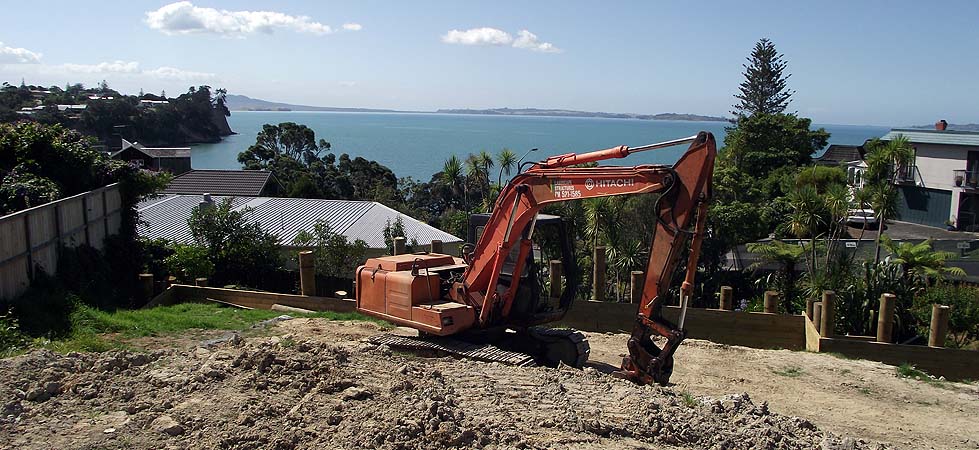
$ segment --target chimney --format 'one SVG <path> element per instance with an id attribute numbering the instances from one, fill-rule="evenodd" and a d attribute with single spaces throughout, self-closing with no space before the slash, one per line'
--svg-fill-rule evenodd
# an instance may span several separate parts
<path id="1" fill-rule="evenodd" d="M 935 123 L 935 129 L 939 131 L 945 131 L 947 128 L 948 124 L 946 120 L 943 119 Z"/>
<path id="2" fill-rule="evenodd" d="M 199 207 L 202 208 L 213 206 L 213 201 L 210 193 L 204 193 L 202 197 L 202 199 L 199 203 Z"/>

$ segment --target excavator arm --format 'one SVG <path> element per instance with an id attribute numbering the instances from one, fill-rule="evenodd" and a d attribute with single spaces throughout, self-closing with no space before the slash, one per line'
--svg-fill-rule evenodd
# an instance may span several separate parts
<path id="1" fill-rule="evenodd" d="M 477 326 L 482 328 L 505 324 L 519 283 L 517 279 L 507 285 L 499 282 L 507 256 L 517 247 L 518 251 L 516 274 L 532 248 L 531 241 L 537 213 L 547 204 L 580 199 L 649 193 L 662 194 L 649 218 L 656 223 L 647 266 L 645 283 L 634 329 L 628 344 L 630 352 L 617 375 L 644 384 L 653 382 L 666 383 L 672 370 L 672 355 L 685 336 L 683 324 L 686 303 L 691 293 L 710 195 L 716 144 L 712 133 L 702 132 L 695 136 L 636 148 L 624 146 L 582 154 L 568 154 L 551 157 L 514 177 L 502 191 L 482 235 L 469 258 L 462 282 L 456 284 L 450 293 L 453 300 L 471 306 L 478 312 Z M 633 153 L 688 143 L 690 147 L 673 166 L 643 165 L 628 167 L 577 167 L 581 164 L 628 156 Z M 684 280 L 680 289 L 682 310 L 679 324 L 673 324 L 662 317 L 663 296 L 669 287 L 681 256 L 688 243 L 690 251 Z M 652 341 L 657 336 L 666 338 L 661 349 Z M 526 238 L 522 231 L 529 228 Z"/>

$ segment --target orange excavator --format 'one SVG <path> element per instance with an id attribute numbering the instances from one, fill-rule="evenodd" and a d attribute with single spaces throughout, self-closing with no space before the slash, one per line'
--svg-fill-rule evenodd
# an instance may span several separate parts
<path id="1" fill-rule="evenodd" d="M 615 375 L 641 384 L 668 383 L 673 367 L 673 354 L 686 335 L 683 325 L 687 302 L 691 296 L 710 195 L 716 144 L 712 133 L 702 131 L 696 136 L 632 148 L 623 146 L 580 154 L 570 153 L 546 158 L 513 177 L 502 189 L 490 216 L 472 216 L 469 233 L 478 235 L 475 245 L 464 245 L 461 258 L 435 253 L 419 253 L 371 258 L 355 272 L 357 311 L 418 330 L 420 338 L 384 335 L 375 341 L 393 346 L 444 351 L 485 360 L 517 364 L 566 364 L 580 368 L 587 360 L 589 348 L 582 335 L 576 331 L 538 326 L 562 319 L 575 298 L 579 279 L 572 243 L 560 218 L 540 213 L 547 204 L 581 199 L 642 194 L 660 194 L 648 218 L 655 224 L 635 326 L 628 343 L 629 354 Z M 534 238 L 548 226 L 558 228 L 546 235 L 559 237 L 558 249 L 564 269 L 566 287 L 560 298 L 548 297 L 542 281 L 546 264 L 539 264 L 536 256 L 541 251 Z M 653 165 L 585 167 L 581 165 L 689 143 L 689 147 L 674 165 Z M 688 250 L 685 278 L 679 288 L 681 312 L 677 325 L 662 317 L 661 312 L 683 251 Z"/>

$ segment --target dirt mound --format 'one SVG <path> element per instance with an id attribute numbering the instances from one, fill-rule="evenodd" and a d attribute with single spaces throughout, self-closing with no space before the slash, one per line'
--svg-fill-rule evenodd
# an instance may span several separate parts
<path id="1" fill-rule="evenodd" d="M 730 449 L 743 448 L 880 448 L 884 446 L 833 436 L 806 420 L 772 413 L 765 403 L 755 404 L 747 394 L 696 398 L 668 388 L 633 385 L 593 370 L 519 368 L 446 358 L 426 359 L 352 339 L 297 336 L 242 338 L 234 335 L 193 348 L 145 353 L 118 352 L 61 355 L 42 350 L 0 362 L 0 440 L 16 448 L 225 448 L 229 449 L 354 448 L 408 449 L 493 448 L 642 448 L 681 447 Z"/>

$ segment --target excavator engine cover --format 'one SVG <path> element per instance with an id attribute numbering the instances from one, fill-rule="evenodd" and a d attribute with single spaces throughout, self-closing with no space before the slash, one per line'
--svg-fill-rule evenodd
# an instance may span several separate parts
<path id="1" fill-rule="evenodd" d="M 440 295 L 440 276 L 436 273 L 429 273 L 429 269 L 455 265 L 457 261 L 451 256 L 431 253 L 388 256 L 368 259 L 365 264 L 357 268 L 356 301 L 359 312 L 432 334 L 442 336 L 454 334 L 472 327 L 475 319 L 475 312 L 471 306 L 444 300 Z"/>

